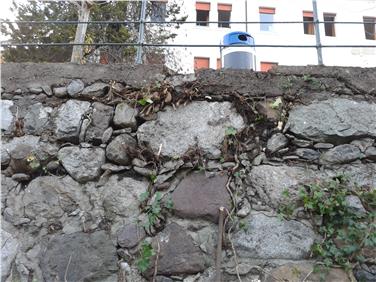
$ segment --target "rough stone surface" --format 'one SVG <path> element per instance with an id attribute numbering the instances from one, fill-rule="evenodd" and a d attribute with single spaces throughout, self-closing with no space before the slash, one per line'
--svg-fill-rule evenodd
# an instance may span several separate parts
<path id="1" fill-rule="evenodd" d="M 8 151 L 2 146 L 1 149 L 1 166 L 3 167 L 8 165 L 10 161 L 10 155 Z"/>
<path id="2" fill-rule="evenodd" d="M 27 108 L 27 112 L 24 118 L 24 129 L 25 133 L 30 134 L 34 134 L 38 135 L 40 134 L 46 129 L 50 127 L 49 120 L 50 122 L 50 115 L 52 111 L 52 108 L 48 107 L 43 107 L 42 103 L 37 103 L 32 105 L 31 105 Z"/>
<path id="3" fill-rule="evenodd" d="M 14 118 L 12 113 L 10 110 L 10 109 L 13 105 L 14 104 L 13 101 L 7 100 L 2 100 L 0 101 L 1 111 L 1 130 L 9 130 Z"/>
<path id="4" fill-rule="evenodd" d="M 95 83 L 83 89 L 81 96 L 86 97 L 100 97 L 106 94 L 106 90 L 109 88 L 108 84 L 99 82 L 100 83 Z"/>
<path id="5" fill-rule="evenodd" d="M 358 196 L 352 195 L 350 195 L 345 198 L 347 199 L 345 199 L 348 206 L 357 211 L 363 213 L 367 212 L 366 211 L 361 201 Z"/>
<path id="6" fill-rule="evenodd" d="M 341 143 L 360 137 L 376 137 L 376 108 L 376 104 L 345 99 L 334 98 L 314 103 L 307 106 L 300 106 L 296 107 L 290 111 L 288 121 L 286 125 L 286 129 L 299 136 L 319 142 L 330 142 Z"/>
<path id="7" fill-rule="evenodd" d="M 246 231 L 242 230 L 237 231 L 233 236 L 234 244 L 239 256 L 244 257 L 264 259 L 303 259 L 309 256 L 311 246 L 313 243 L 316 236 L 312 229 L 304 224 L 296 221 L 283 221 L 276 217 L 271 217 L 260 213 L 252 214 L 247 218 L 248 227 Z"/>
<path id="8" fill-rule="evenodd" d="M 128 127 L 135 128 L 137 124 L 136 117 L 138 114 L 138 110 L 135 108 L 130 106 L 126 103 L 121 103 L 116 106 L 114 118 L 114 122 L 115 126 L 122 128 Z"/>
<path id="9" fill-rule="evenodd" d="M 230 210 L 231 208 L 231 199 L 226 188 L 227 176 L 217 175 L 213 177 L 206 177 L 204 173 L 193 173 L 183 179 L 171 195 L 174 205 L 174 212 L 178 217 L 195 219 L 200 218 L 208 219 L 215 222 L 218 222 L 219 207 L 223 206 Z"/>
<path id="10" fill-rule="evenodd" d="M 283 134 L 279 133 L 275 134 L 267 141 L 267 149 L 271 154 L 283 148 L 288 144 L 288 140 Z"/>
<path id="11" fill-rule="evenodd" d="M 114 138 L 109 144 L 106 149 L 106 157 L 111 161 L 115 162 L 116 164 L 123 165 L 127 165 L 131 163 L 131 159 L 127 151 L 127 148 L 134 148 L 137 144 L 133 137 L 127 134 L 123 134 Z"/>
<path id="12" fill-rule="evenodd" d="M 110 106 L 105 105 L 101 103 L 95 102 L 92 104 L 93 108 L 91 116 L 91 121 L 86 131 L 85 140 L 87 142 L 95 141 L 100 142 L 105 131 L 109 126 L 113 115 L 113 108 Z"/>
<path id="13" fill-rule="evenodd" d="M 28 181 L 30 180 L 30 176 L 26 174 L 22 173 L 15 173 L 17 174 L 13 174 L 12 177 L 13 180 L 19 182 L 23 182 Z"/>
<path id="14" fill-rule="evenodd" d="M 198 246 L 194 245 L 193 241 L 186 233 L 182 227 L 175 223 L 170 223 L 153 241 L 153 245 L 156 250 L 157 241 L 159 242 L 160 248 L 158 267 L 158 274 L 163 275 L 194 274 L 203 271 L 205 268 L 205 262 L 203 254 Z"/>
<path id="15" fill-rule="evenodd" d="M 67 93 L 72 97 L 76 96 L 76 94 L 80 93 L 84 88 L 84 83 L 80 80 L 72 80 L 67 87 Z"/>
<path id="16" fill-rule="evenodd" d="M 53 92 L 55 96 L 61 98 L 65 97 L 68 93 L 67 91 L 67 87 L 55 87 L 57 88 L 53 88 Z"/>
<path id="17" fill-rule="evenodd" d="M 295 152 L 295 154 L 304 159 L 312 161 L 318 160 L 320 156 L 320 153 L 314 150 L 306 148 L 298 148 Z"/>
<path id="18" fill-rule="evenodd" d="M 314 264 L 310 262 L 302 262 L 300 263 L 289 263 L 278 267 L 270 271 L 266 276 L 264 282 L 274 282 L 276 277 L 282 281 L 297 282 L 303 281 L 312 282 L 321 281 L 319 272 L 313 272 Z M 325 276 L 324 281 L 331 282 L 349 282 L 351 281 L 347 273 L 343 270 L 339 268 L 331 268 Z"/>
<path id="19" fill-rule="evenodd" d="M 277 208 L 279 204 L 283 202 L 284 198 L 282 193 L 286 188 L 293 198 L 297 193 L 298 190 L 302 184 L 308 184 L 316 181 L 317 180 L 323 180 L 328 178 L 327 174 L 307 168 L 290 166 L 281 166 L 261 165 L 259 166 L 253 167 L 247 178 L 248 188 L 248 193 L 251 197 L 255 191 L 264 203 L 273 207 Z"/>
<path id="20" fill-rule="evenodd" d="M 376 147 L 368 147 L 365 152 L 366 158 L 376 161 Z"/>
<path id="21" fill-rule="evenodd" d="M 117 236 L 117 241 L 120 246 L 124 248 L 132 248 L 136 246 L 141 240 L 143 240 L 146 235 L 145 231 L 144 230 L 141 226 L 137 224 L 132 223 L 127 225 L 126 225 L 119 230 L 118 229 Z"/>
<path id="22" fill-rule="evenodd" d="M 322 154 L 320 158 L 320 163 L 325 164 L 335 164 L 348 163 L 362 157 L 362 155 L 358 147 L 354 145 L 348 144 L 343 144 L 345 145 L 340 145 L 328 150 L 328 151 Z"/>
<path id="23" fill-rule="evenodd" d="M 356 146 L 359 147 L 360 150 L 363 154 L 367 149 L 367 148 L 372 146 L 374 143 L 374 139 L 370 138 L 363 138 L 365 139 L 356 140 L 352 141 L 351 144 Z"/>
<path id="24" fill-rule="evenodd" d="M 61 162 L 63 166 L 72 177 L 79 182 L 83 183 L 88 181 L 93 180 L 99 177 L 101 171 L 101 167 L 105 162 L 105 151 L 101 148 L 81 148 L 77 146 L 68 146 L 70 147 L 65 147 L 59 150 L 58 157 Z"/>
<path id="25" fill-rule="evenodd" d="M 128 218 L 132 217 L 136 218 L 139 213 L 139 200 L 142 193 L 146 192 L 149 184 L 147 181 L 140 181 L 127 177 L 123 177 L 121 178 L 117 175 L 112 175 L 104 185 L 100 189 L 101 197 L 103 200 L 103 206 L 106 215 L 109 219 L 113 219 L 117 216 Z"/>
<path id="26" fill-rule="evenodd" d="M 57 116 L 55 119 L 56 128 L 55 131 L 56 136 L 58 139 L 70 141 L 78 139 L 79 134 L 83 116 L 89 109 L 90 103 L 85 101 L 69 100 L 59 108 Z"/>
<path id="27" fill-rule="evenodd" d="M 110 236 L 107 235 L 105 231 L 98 231 L 91 234 L 80 232 L 67 235 L 57 235 L 52 237 L 49 241 L 46 247 L 40 254 L 41 263 L 41 267 L 45 281 L 54 281 L 56 277 L 60 281 L 105 281 L 108 277 L 113 275 L 117 270 L 117 258 L 115 246 L 112 244 Z"/>
<path id="28" fill-rule="evenodd" d="M 138 128 L 137 135 L 139 142 L 148 142 L 152 148 L 154 152 L 158 152 L 161 143 L 162 145 L 161 155 L 170 156 L 181 156 L 191 147 L 196 145 L 204 150 L 204 152 L 214 157 L 220 157 L 220 146 L 225 136 L 225 132 L 227 128 L 232 127 L 238 130 L 242 129 L 245 125 L 243 119 L 232 107 L 231 103 L 227 102 L 220 103 L 216 102 L 209 103 L 201 100 L 201 102 L 193 102 L 184 107 L 179 107 L 175 112 L 172 108 L 168 108 L 163 112 L 159 112 L 157 120 L 145 122 Z"/>
<path id="29" fill-rule="evenodd" d="M 12 264 L 18 252 L 18 251 L 20 244 L 18 240 L 10 233 L 2 229 L 1 230 L 1 281 L 5 281 L 6 279 L 9 275 L 11 270 Z"/>
<path id="30" fill-rule="evenodd" d="M 314 146 L 314 148 L 319 149 L 330 149 L 334 147 L 334 145 L 330 143 L 316 143 Z"/>

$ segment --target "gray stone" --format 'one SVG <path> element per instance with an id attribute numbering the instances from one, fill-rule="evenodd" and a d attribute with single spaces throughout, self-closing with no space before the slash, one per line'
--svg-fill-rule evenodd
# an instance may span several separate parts
<path id="1" fill-rule="evenodd" d="M 30 176 L 28 174 L 20 173 L 15 173 L 17 174 L 13 174 L 12 177 L 13 180 L 19 182 L 23 182 L 28 181 L 30 180 Z"/>
<path id="2" fill-rule="evenodd" d="M 9 130 L 14 118 L 14 117 L 10 109 L 13 105 L 13 101 L 7 100 L 2 100 L 0 101 L 1 117 L 1 128 L 2 132 L 4 129 L 5 131 Z"/>
<path id="3" fill-rule="evenodd" d="M 362 157 L 362 155 L 358 147 L 354 145 L 346 144 L 342 145 L 340 145 L 328 150 L 321 155 L 320 159 L 320 163 L 325 164 L 335 164 L 348 163 L 353 161 Z"/>
<path id="4" fill-rule="evenodd" d="M 138 167 L 134 166 L 133 169 L 139 174 L 146 177 L 155 176 L 156 174 L 156 170 L 152 169 Z"/>
<path id="5" fill-rule="evenodd" d="M 137 224 L 132 223 L 126 225 L 117 231 L 117 239 L 118 245 L 124 248 L 132 248 L 136 246 L 142 240 L 146 237 L 146 234 L 144 230 L 141 226 Z"/>
<path id="6" fill-rule="evenodd" d="M 219 208 L 223 206 L 229 210 L 231 210 L 231 198 L 226 188 L 226 184 L 228 179 L 227 176 L 217 175 L 213 177 L 206 177 L 204 173 L 192 173 L 183 179 L 171 195 L 174 205 L 174 212 L 178 217 L 193 219 L 201 218 L 210 220 L 214 222 L 218 222 Z"/>
<path id="7" fill-rule="evenodd" d="M 42 91 L 43 93 L 43 89 L 40 87 L 32 87 L 30 88 L 29 89 L 30 93 L 37 94 L 41 93 Z"/>
<path id="8" fill-rule="evenodd" d="M 113 121 L 114 121 L 115 126 L 122 128 L 127 127 L 135 128 L 137 125 L 136 117 L 138 114 L 138 109 L 130 106 L 126 103 L 121 103 L 116 106 L 115 113 Z"/>
<path id="9" fill-rule="evenodd" d="M 46 169 L 51 172 L 55 171 L 56 170 L 60 167 L 60 165 L 58 161 L 51 161 L 46 165 Z"/>
<path id="10" fill-rule="evenodd" d="M 2 241 L 1 248 L 1 281 L 6 281 L 7 278 L 10 274 L 12 266 L 13 263 L 19 250 L 20 244 L 20 243 L 15 236 L 8 232 L 2 229 L 1 230 L 1 243 Z"/>
<path id="11" fill-rule="evenodd" d="M 362 265 L 355 268 L 354 270 L 354 274 L 357 280 L 357 281 L 372 282 L 376 281 L 376 269 L 375 265 L 371 265 L 363 264 Z"/>
<path id="12" fill-rule="evenodd" d="M 94 102 L 92 105 L 93 108 L 92 113 L 90 119 L 90 123 L 86 131 L 85 140 L 85 141 L 89 142 L 94 141 L 101 142 L 101 140 L 105 131 L 109 126 L 113 115 L 113 108 L 110 106 L 108 106 L 98 102 Z"/>
<path id="13" fill-rule="evenodd" d="M 307 168 L 282 165 L 282 166 L 261 165 L 252 168 L 247 178 L 248 190 L 248 195 L 251 196 L 255 191 L 264 203 L 272 207 L 277 208 L 279 205 L 287 200 L 292 200 L 296 197 L 299 189 L 304 184 L 309 184 L 317 181 L 318 180 L 326 180 L 329 176 L 325 173 Z M 284 199 L 282 192 L 287 189 L 289 191 L 290 195 L 289 199 Z"/>
<path id="14" fill-rule="evenodd" d="M 302 148 L 298 148 L 297 150 L 296 148 L 295 154 L 302 158 L 310 161 L 314 161 L 319 159 L 320 155 L 320 153 L 312 149 Z"/>
<path id="15" fill-rule="evenodd" d="M 175 170 L 179 169 L 180 167 L 184 165 L 184 161 L 182 160 L 172 160 L 163 164 L 163 165 L 160 171 L 158 172 L 161 174 Z"/>
<path id="16" fill-rule="evenodd" d="M 135 157 L 132 161 L 132 165 L 135 166 L 142 168 L 143 167 L 147 166 L 147 162 L 144 161 L 136 158 Z"/>
<path id="17" fill-rule="evenodd" d="M 55 120 L 56 127 L 55 132 L 56 137 L 60 140 L 72 141 L 76 141 L 78 138 L 82 122 L 82 118 L 89 109 L 90 103 L 85 101 L 69 100 L 61 106 L 58 110 L 57 116 Z"/>
<path id="18" fill-rule="evenodd" d="M 105 162 L 105 151 L 100 148 L 81 148 L 77 146 L 68 146 L 70 147 L 65 147 L 59 150 L 58 154 L 58 158 L 63 166 L 72 177 L 79 182 L 83 183 L 88 181 L 93 180 L 99 177 L 101 172 L 101 167 Z"/>
<path id="19" fill-rule="evenodd" d="M 84 88 L 84 83 L 80 80 L 72 80 L 67 87 L 67 93 L 72 97 L 76 96 L 76 94 L 80 93 Z"/>
<path id="20" fill-rule="evenodd" d="M 294 138 L 292 141 L 293 144 L 297 146 L 302 148 L 306 148 L 312 146 L 313 144 L 313 142 L 309 140 L 297 139 Z"/>
<path id="21" fill-rule="evenodd" d="M 102 142 L 102 144 L 107 144 L 111 138 L 113 131 L 112 127 L 107 128 L 104 132 L 103 132 L 101 140 Z"/>
<path id="22" fill-rule="evenodd" d="M 134 149 L 137 145 L 136 141 L 130 135 L 126 134 L 122 134 L 114 138 L 109 144 L 106 149 L 106 156 L 109 160 L 121 165 L 129 165 L 131 162 L 131 158 L 128 152 L 128 149 Z"/>
<path id="23" fill-rule="evenodd" d="M 278 218 L 265 215 L 261 213 L 254 213 L 249 216 L 247 220 L 248 226 L 247 230 L 238 230 L 233 236 L 234 245 L 237 252 L 240 257 L 256 258 L 261 259 L 301 259 L 308 258 L 312 244 L 316 238 L 316 236 L 312 229 L 306 225 L 294 220 L 289 221 L 281 220 Z"/>
<path id="24" fill-rule="evenodd" d="M 105 171 L 108 170 L 112 172 L 118 172 L 126 170 L 130 170 L 132 168 L 129 166 L 123 166 L 115 165 L 110 163 L 106 163 L 101 166 L 101 169 Z"/>
<path id="25" fill-rule="evenodd" d="M 125 133 L 129 134 L 133 131 L 132 130 L 131 128 L 123 128 L 125 129 L 121 129 L 115 130 L 113 131 L 113 135 L 116 136 L 121 134 L 125 134 Z"/>
<path id="26" fill-rule="evenodd" d="M 287 146 L 288 142 L 288 139 L 281 133 L 276 133 L 278 134 L 274 134 L 267 142 L 267 150 L 272 154 L 277 151 Z"/>
<path id="27" fill-rule="evenodd" d="M 2 145 L 1 150 L 1 166 L 4 167 L 8 165 L 10 161 L 10 155 L 6 148 L 5 149 Z"/>
<path id="28" fill-rule="evenodd" d="M 376 161 L 376 147 L 368 147 L 365 152 L 366 159 L 367 157 L 368 159 Z"/>
<path id="29" fill-rule="evenodd" d="M 368 163 L 364 164 L 358 163 L 360 164 L 351 164 L 331 167 L 333 170 L 333 175 L 346 175 L 349 179 L 350 187 L 376 187 L 376 173 L 375 175 L 376 167 L 376 163 Z"/>
<path id="30" fill-rule="evenodd" d="M 351 144 L 356 146 L 359 147 L 360 151 L 363 153 L 365 152 L 367 148 L 372 146 L 374 143 L 374 139 L 368 138 L 363 138 L 365 139 L 356 140 L 352 141 Z"/>
<path id="31" fill-rule="evenodd" d="M 99 231 L 92 233 L 87 233 L 79 232 L 67 235 L 60 235 L 52 236 L 47 245 L 41 252 L 40 257 L 40 264 L 45 281 L 53 281 L 56 279 L 59 281 L 75 281 L 79 282 L 88 281 L 106 281 L 107 278 L 113 276 L 117 271 L 117 260 L 116 249 L 111 240 L 110 236 L 104 231 Z"/>
<path id="32" fill-rule="evenodd" d="M 49 107 L 43 107 L 42 103 L 37 103 L 32 105 L 27 108 L 27 112 L 24 118 L 24 129 L 25 133 L 30 134 L 34 134 L 38 135 L 42 133 L 45 129 L 49 129 L 50 127 L 49 120 L 50 122 L 50 116 L 52 112 L 53 109 Z"/>
<path id="33" fill-rule="evenodd" d="M 158 243 L 160 248 L 157 273 L 160 275 L 167 275 L 194 274 L 202 271 L 206 268 L 204 256 L 199 247 L 194 244 L 192 239 L 188 236 L 182 227 L 175 223 L 170 223 L 153 241 L 153 247 L 156 251 Z"/>
<path id="34" fill-rule="evenodd" d="M 117 175 L 111 175 L 108 180 L 100 189 L 101 197 L 103 200 L 103 207 L 104 207 L 106 216 L 110 219 L 113 219 L 118 216 L 128 218 L 136 218 L 139 214 L 139 200 L 142 193 L 146 192 L 149 185 L 149 181 L 139 181 L 132 178 L 125 177 L 121 177 L 121 178 Z"/>
<path id="35" fill-rule="evenodd" d="M 53 92 L 55 96 L 61 98 L 66 97 L 68 93 L 67 91 L 67 87 L 55 87 L 57 88 L 53 88 Z"/>
<path id="36" fill-rule="evenodd" d="M 314 146 L 314 148 L 319 149 L 330 149 L 334 147 L 334 145 L 330 143 L 316 143 Z"/>
<path id="37" fill-rule="evenodd" d="M 252 160 L 252 165 L 257 166 L 263 163 L 263 160 L 264 162 L 267 158 L 266 159 L 266 155 L 263 151 L 262 153 L 255 157 L 253 161 Z"/>
<path id="38" fill-rule="evenodd" d="M 100 97 L 106 94 L 106 92 L 109 88 L 109 85 L 105 83 L 98 82 L 84 88 L 81 94 L 81 96 L 86 97 Z"/>
<path id="39" fill-rule="evenodd" d="M 346 196 L 346 202 L 349 207 L 357 211 L 362 213 L 366 213 L 366 211 L 361 201 L 358 196 L 352 195 L 348 195 L 350 196 Z"/>
<path id="40" fill-rule="evenodd" d="M 313 103 L 307 106 L 298 106 L 290 111 L 288 121 L 286 125 L 285 130 L 289 129 L 293 133 L 304 138 L 319 142 L 333 142 L 342 143 L 352 139 L 366 136 L 376 138 L 376 132 L 376 104 L 370 103 L 363 101 L 361 102 L 345 99 L 334 98 L 323 101 Z"/>
<path id="41" fill-rule="evenodd" d="M 44 93 L 48 96 L 52 96 L 53 92 L 52 94 L 52 90 L 50 86 L 46 85 L 41 87 L 43 88 L 42 89 Z"/>
<path id="42" fill-rule="evenodd" d="M 180 107 L 176 110 L 168 106 L 164 112 L 158 112 L 158 116 L 157 120 L 146 122 L 139 127 L 137 133 L 138 141 L 149 143 L 154 152 L 158 152 L 162 143 L 161 155 L 166 156 L 174 157 L 183 155 L 190 147 L 197 146 L 210 156 L 215 158 L 220 157 L 221 152 L 220 150 L 225 134 L 226 129 L 230 127 L 240 130 L 245 126 L 243 119 L 236 111 L 229 102 L 217 103 L 219 102 L 212 102 L 200 101 L 191 103 L 186 106 Z"/>

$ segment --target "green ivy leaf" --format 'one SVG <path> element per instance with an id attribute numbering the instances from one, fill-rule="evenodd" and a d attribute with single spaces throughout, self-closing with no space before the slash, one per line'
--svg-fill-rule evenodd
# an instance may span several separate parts
<path id="1" fill-rule="evenodd" d="M 228 127 L 225 131 L 225 135 L 228 136 L 235 136 L 237 132 L 237 130 L 233 127 Z"/>

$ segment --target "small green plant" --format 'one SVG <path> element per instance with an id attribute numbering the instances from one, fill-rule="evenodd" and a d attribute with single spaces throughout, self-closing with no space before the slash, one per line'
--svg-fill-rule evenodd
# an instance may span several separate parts
<path id="1" fill-rule="evenodd" d="M 288 90 L 292 88 L 293 86 L 292 79 L 289 77 L 281 83 L 281 86 L 283 90 Z"/>
<path id="2" fill-rule="evenodd" d="M 136 262 L 137 267 L 140 272 L 143 273 L 147 271 L 150 267 L 151 261 L 152 256 L 155 255 L 154 249 L 153 248 L 151 244 L 146 241 L 143 241 L 140 251 L 140 256 Z"/>
<path id="3" fill-rule="evenodd" d="M 348 181 L 342 175 L 326 183 L 317 183 L 303 187 L 299 192 L 297 204 L 303 206 L 304 210 L 308 213 L 315 227 L 317 217 L 322 217 L 322 223 L 317 228 L 317 232 L 325 239 L 313 244 L 312 249 L 313 255 L 319 258 L 322 264 L 327 268 L 337 265 L 341 266 L 346 270 L 351 270 L 355 264 L 364 262 L 363 249 L 368 247 L 372 248 L 376 248 L 376 225 L 375 221 L 376 217 L 375 207 L 376 199 L 376 190 L 371 191 L 354 188 L 349 190 L 348 185 Z M 346 199 L 348 195 L 356 193 L 366 209 L 366 212 L 355 209 L 349 205 Z M 279 206 L 280 214 L 285 218 L 290 218 L 297 205 L 289 203 Z M 284 197 L 289 197 L 290 194 L 283 192 Z"/>
<path id="4" fill-rule="evenodd" d="M 146 206 L 145 211 L 147 215 L 147 221 L 144 225 L 145 228 L 149 228 L 153 226 L 157 221 L 157 220 L 162 218 L 162 209 L 164 208 L 170 211 L 173 207 L 173 202 L 170 195 L 168 198 L 165 202 L 162 202 L 162 196 L 160 192 L 155 192 L 155 197 L 153 203 L 151 203 L 151 205 Z"/>
<path id="5" fill-rule="evenodd" d="M 279 105 L 282 105 L 282 100 L 279 96 L 274 102 L 270 104 L 270 107 L 273 109 L 277 109 L 281 106 Z"/>
<path id="6" fill-rule="evenodd" d="M 303 76 L 303 80 L 306 82 L 310 82 L 314 79 L 308 74 L 304 74 Z"/>
<path id="7" fill-rule="evenodd" d="M 228 136 L 235 136 L 237 132 L 237 130 L 233 127 L 228 127 L 225 131 L 225 135 Z"/>
<path id="8" fill-rule="evenodd" d="M 149 175 L 149 178 L 152 184 L 153 183 L 154 184 L 156 182 L 157 178 L 158 177 L 154 174 L 150 174 L 152 175 Z"/>
<path id="9" fill-rule="evenodd" d="M 249 226 L 247 221 L 245 220 L 240 220 L 239 223 L 239 229 L 244 231 L 244 232 L 248 230 Z"/>
<path id="10" fill-rule="evenodd" d="M 147 104 L 151 104 L 154 102 L 150 99 L 152 98 L 146 97 L 143 98 L 138 100 L 137 103 L 142 106 L 149 105 Z"/>

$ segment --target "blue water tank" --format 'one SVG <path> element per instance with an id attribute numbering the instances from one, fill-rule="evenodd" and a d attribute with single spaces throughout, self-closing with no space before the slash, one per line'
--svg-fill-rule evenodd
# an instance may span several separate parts
<path id="1" fill-rule="evenodd" d="M 255 45 L 254 38 L 250 34 L 246 32 L 237 31 L 226 34 L 223 38 L 223 45 L 230 45 L 222 48 L 222 60 L 224 68 L 241 69 L 251 69 L 255 70 L 256 64 L 256 58 L 255 51 L 254 47 L 249 47 L 245 46 L 243 47 L 236 47 L 236 45 Z"/>

